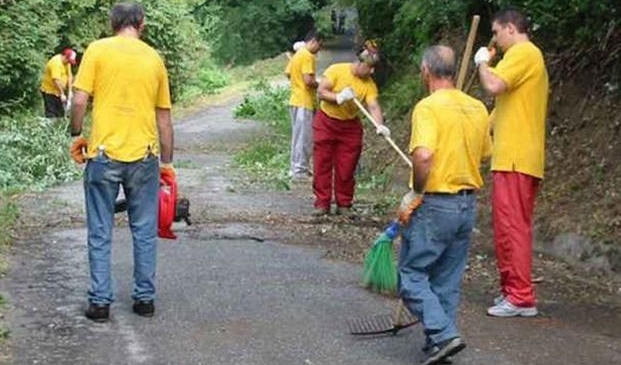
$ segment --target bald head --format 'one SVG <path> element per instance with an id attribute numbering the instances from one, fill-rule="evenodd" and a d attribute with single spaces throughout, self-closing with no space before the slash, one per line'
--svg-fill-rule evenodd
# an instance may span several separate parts
<path id="1" fill-rule="evenodd" d="M 426 48 L 423 54 L 422 65 L 426 67 L 431 75 L 437 78 L 446 79 L 451 79 L 455 76 L 456 70 L 456 64 L 455 53 L 450 47 L 437 45 Z"/>

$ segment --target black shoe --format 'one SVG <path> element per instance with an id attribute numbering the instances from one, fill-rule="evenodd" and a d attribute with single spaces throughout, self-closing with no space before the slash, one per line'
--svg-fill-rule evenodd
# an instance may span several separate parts
<path id="1" fill-rule="evenodd" d="M 155 309 L 153 301 L 142 301 L 138 300 L 133 303 L 133 304 L 132 308 L 134 312 L 135 313 L 140 316 L 145 317 L 152 317 L 154 314 Z"/>
<path id="2" fill-rule="evenodd" d="M 437 353 L 439 351 L 439 347 L 438 346 L 434 346 L 428 347 L 428 345 L 425 345 L 422 349 L 423 353 L 428 357 L 432 355 Z M 452 359 L 449 355 L 439 362 L 438 363 L 438 364 L 443 365 L 449 365 L 453 363 Z"/>
<path id="3" fill-rule="evenodd" d="M 90 303 L 88 307 L 85 312 L 85 317 L 95 322 L 100 323 L 108 321 L 109 317 L 109 313 L 110 305 L 108 304 L 100 304 Z"/>
<path id="4" fill-rule="evenodd" d="M 465 348 L 466 344 L 462 341 L 460 337 L 456 337 L 442 342 L 430 349 L 428 356 L 429 356 L 421 365 L 432 365 L 441 364 L 445 363 L 446 359 L 453 356 Z"/>

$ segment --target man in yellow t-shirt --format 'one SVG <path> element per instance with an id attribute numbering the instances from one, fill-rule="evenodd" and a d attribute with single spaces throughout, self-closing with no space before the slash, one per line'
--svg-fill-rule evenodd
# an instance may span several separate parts
<path id="1" fill-rule="evenodd" d="M 173 131 L 171 119 L 171 104 L 167 72 L 163 61 L 155 50 L 139 39 L 144 29 L 145 19 L 143 7 L 136 3 L 123 2 L 112 6 L 110 20 L 115 35 L 92 42 L 85 51 L 76 79 L 72 113 L 71 133 L 76 139 L 72 147 L 72 154 L 79 164 L 87 160 L 84 177 L 88 238 L 87 236 L 91 282 L 88 297 L 89 305 L 85 313 L 86 317 L 97 322 L 108 321 L 110 304 L 114 301 L 110 270 L 110 257 L 115 201 L 120 185 L 123 188 L 128 206 L 129 225 L 132 232 L 134 251 L 133 311 L 140 316 L 149 317 L 154 315 L 156 253 L 158 220 L 158 194 L 160 177 L 174 177 L 173 159 Z M 90 137 L 87 144 L 81 133 L 89 96 L 93 98 L 92 125 Z M 80 151 L 85 148 L 85 157 Z"/>
<path id="2" fill-rule="evenodd" d="M 421 78 L 430 95 L 417 103 L 412 114 L 411 139 L 409 149 L 413 164 L 412 190 L 408 195 L 418 200 L 422 198 L 422 203 L 414 212 L 403 231 L 399 265 L 399 294 L 407 308 L 422 321 L 426 337 L 424 351 L 427 357 L 423 364 L 428 365 L 442 363 L 446 358 L 454 355 L 465 347 L 457 327 L 456 316 L 459 303 L 461 281 L 466 266 L 471 234 L 476 216 L 476 192 L 484 184 L 479 170 L 481 161 L 492 153 L 487 110 L 483 103 L 456 89 L 453 83 L 456 67 L 455 53 L 451 48 L 444 46 L 431 46 L 424 51 L 421 68 Z"/>
<path id="3" fill-rule="evenodd" d="M 307 179 L 311 174 L 309 163 L 312 151 L 312 123 L 315 105 L 316 91 L 318 84 L 315 77 L 316 71 L 316 55 L 322 46 L 323 36 L 312 29 L 305 38 L 304 46 L 297 50 L 287 66 L 286 72 L 290 77 L 291 93 L 289 105 L 292 127 L 290 168 L 290 175 L 294 181 L 302 181 Z"/>
<path id="4" fill-rule="evenodd" d="M 67 48 L 60 53 L 52 57 L 47 63 L 44 70 L 40 87 L 44 103 L 44 107 L 45 117 L 50 118 L 59 118 L 64 117 L 66 107 L 71 97 L 71 88 L 73 77 L 71 67 L 76 64 L 77 56 L 74 50 Z"/>
<path id="5" fill-rule="evenodd" d="M 481 48 L 475 55 L 475 63 L 478 67 L 481 83 L 485 90 L 497 98 L 493 118 L 493 142 L 492 173 L 493 177 L 492 206 L 495 248 L 500 280 L 501 293 L 488 310 L 489 315 L 498 317 L 537 316 L 535 294 L 531 279 L 532 255 L 532 218 L 537 190 L 544 173 L 545 141 L 545 124 L 548 96 L 548 77 L 542 53 L 530 40 L 527 32 L 528 24 L 526 16 L 517 9 L 500 10 L 494 15 L 492 25 L 495 42 L 504 52 L 504 56 L 494 68 L 488 66 L 491 55 L 487 48 Z"/>
<path id="6" fill-rule="evenodd" d="M 321 101 L 313 122 L 313 188 L 315 196 L 315 210 L 314 215 L 319 216 L 329 214 L 333 192 L 335 197 L 337 207 L 336 214 L 351 215 L 355 183 L 354 174 L 362 149 L 363 128 L 358 115 L 358 108 L 352 99 L 357 98 L 365 102 L 371 114 L 380 125 L 376 130 L 377 134 L 389 136 L 390 131 L 383 123 L 383 118 L 378 98 L 377 88 L 371 76 L 379 59 L 377 46 L 373 43 L 367 42 L 355 62 L 334 64 L 327 68 L 318 87 L 318 96 Z"/>

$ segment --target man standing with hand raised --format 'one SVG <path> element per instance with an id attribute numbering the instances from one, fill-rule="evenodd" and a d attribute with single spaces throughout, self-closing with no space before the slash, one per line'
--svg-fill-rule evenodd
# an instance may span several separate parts
<path id="1" fill-rule="evenodd" d="M 496 257 L 500 278 L 501 292 L 487 312 L 489 316 L 502 317 L 524 316 L 529 317 L 538 315 L 531 277 L 533 236 L 532 231 L 532 219 L 537 191 L 544 172 L 545 146 L 545 124 L 548 96 L 548 77 L 542 53 L 530 40 L 527 32 L 528 24 L 526 16 L 517 9 L 500 10 L 494 15 L 492 25 L 495 43 L 503 50 L 504 56 L 495 67 L 487 66 L 492 56 L 487 48 L 480 48 L 475 55 L 474 61 L 478 68 L 481 84 L 486 91 L 495 97 L 495 109 L 492 114 L 493 140 L 492 173 L 493 177 L 492 200 L 493 225 Z"/>

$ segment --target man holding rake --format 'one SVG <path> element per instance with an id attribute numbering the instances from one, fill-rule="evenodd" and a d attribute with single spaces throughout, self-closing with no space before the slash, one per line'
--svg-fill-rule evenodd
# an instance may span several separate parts
<path id="1" fill-rule="evenodd" d="M 354 173 L 362 150 L 363 130 L 362 124 L 357 114 L 359 109 L 354 100 L 358 98 L 366 103 L 370 113 L 378 124 L 376 128 L 377 135 L 390 136 L 390 131 L 383 123 L 383 118 L 378 98 L 377 86 L 371 77 L 379 58 L 377 45 L 372 41 L 367 41 L 363 49 L 359 52 L 357 60 L 351 63 L 337 63 L 327 68 L 318 87 L 318 96 L 321 101 L 319 110 L 315 116 L 313 124 L 313 159 L 314 163 L 313 186 L 315 197 L 315 216 L 329 215 L 334 185 L 334 194 L 337 206 L 336 214 L 350 216 L 353 200 L 355 185 Z"/>

